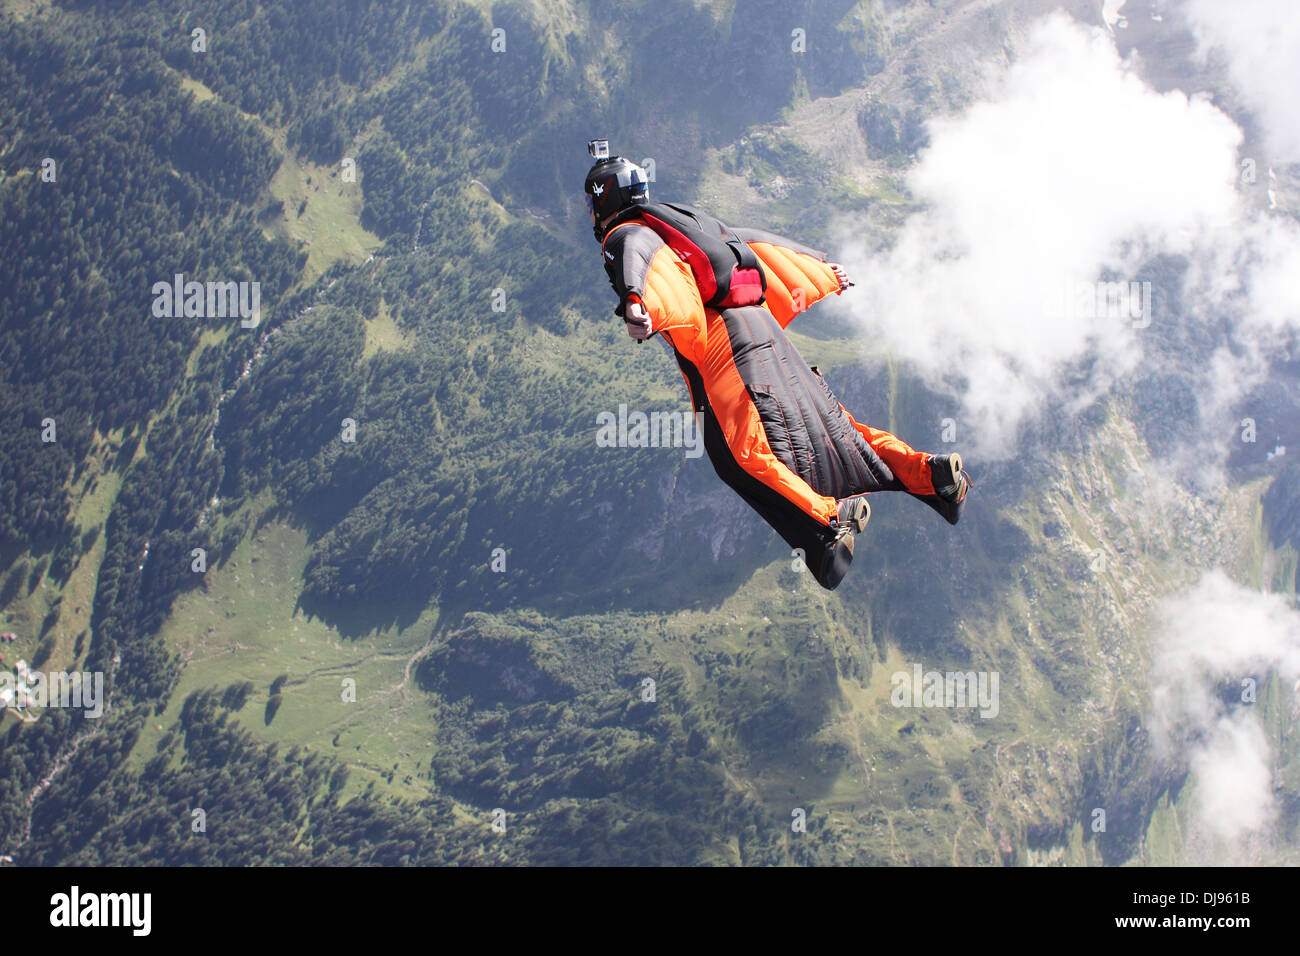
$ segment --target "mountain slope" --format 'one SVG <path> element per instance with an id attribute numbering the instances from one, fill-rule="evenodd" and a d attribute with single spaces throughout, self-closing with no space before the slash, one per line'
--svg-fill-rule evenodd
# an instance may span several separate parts
<path id="1" fill-rule="evenodd" d="M 631 348 L 616 318 L 576 191 L 587 137 L 606 134 L 631 156 L 655 158 L 657 191 L 820 244 L 835 210 L 852 207 L 883 242 L 911 207 L 899 175 L 923 144 L 916 117 L 961 106 L 979 87 L 946 58 L 962 38 L 978 51 L 1015 36 L 1039 5 L 848 3 L 682 3 L 440 4 L 418 9 L 338 2 L 291 13 L 240 2 L 200 3 L 180 22 L 161 5 L 70 4 L 3 20 L 2 217 L 14 256 L 5 259 L 0 618 L 34 666 L 104 671 L 113 703 L 102 720 L 51 707 L 30 724 L 7 717 L 0 758 L 0 848 L 22 863 L 997 863 L 1175 861 L 1186 764 L 1156 749 L 1144 721 L 1152 606 L 1211 566 L 1294 593 L 1294 538 L 1284 517 L 1266 534 L 1259 503 L 1267 482 L 1247 471 L 1221 500 L 1168 485 L 1161 472 L 1163 391 L 1122 391 L 1080 415 L 1048 420 L 1024 457 L 978 470 L 973 504 L 956 530 L 910 499 L 880 501 L 846 584 L 823 593 L 771 532 L 683 448 L 601 448 L 595 438 L 602 412 L 683 410 L 679 373 L 657 348 Z M 941 447 L 945 400 L 833 319 L 810 315 L 791 328 L 849 408 L 927 447 Z M 201 281 L 259 281 L 263 315 L 254 330 L 228 318 L 150 319 L 151 286 L 180 272 Z M 890 706 L 895 676 L 922 669 L 999 675 L 998 710 Z M 1295 767 L 1281 687 L 1264 688 L 1284 767 Z M 791 51 L 793 29 L 803 28 L 816 57 Z M 45 156 L 59 157 L 57 182 L 39 180 Z M 206 23 L 209 49 L 195 53 L 190 30 Z M 47 417 L 59 423 L 56 443 L 36 439 Z"/>

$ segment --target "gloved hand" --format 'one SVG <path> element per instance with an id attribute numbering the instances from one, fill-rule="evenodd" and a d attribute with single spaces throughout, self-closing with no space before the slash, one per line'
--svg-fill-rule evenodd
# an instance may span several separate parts
<path id="1" fill-rule="evenodd" d="M 855 284 L 850 281 L 846 272 L 842 266 L 838 263 L 828 263 L 839 283 L 841 290 L 851 287 Z"/>
<path id="2" fill-rule="evenodd" d="M 650 317 L 642 302 L 636 299 L 629 299 L 625 308 L 625 321 L 628 334 L 639 343 L 649 337 L 653 331 Z"/>

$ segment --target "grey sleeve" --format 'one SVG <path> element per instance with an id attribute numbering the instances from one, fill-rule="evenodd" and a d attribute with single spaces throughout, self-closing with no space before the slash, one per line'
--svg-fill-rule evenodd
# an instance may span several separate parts
<path id="1" fill-rule="evenodd" d="M 661 238 L 648 227 L 633 224 L 619 228 L 606 239 L 602 251 L 604 265 L 612 287 L 620 299 L 614 313 L 624 318 L 624 310 L 628 297 L 634 294 L 644 299 L 646 283 L 652 257 L 664 244 Z"/>

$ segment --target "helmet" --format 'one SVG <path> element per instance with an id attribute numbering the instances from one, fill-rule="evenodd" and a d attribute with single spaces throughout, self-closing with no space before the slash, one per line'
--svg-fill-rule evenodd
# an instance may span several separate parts
<path id="1" fill-rule="evenodd" d="M 607 144 L 602 141 L 592 141 L 588 149 L 598 160 L 587 174 L 584 187 L 589 209 L 595 214 L 597 238 L 601 235 L 600 223 L 609 216 L 631 205 L 646 203 L 648 199 L 648 176 L 643 168 L 621 156 L 609 157 Z"/>

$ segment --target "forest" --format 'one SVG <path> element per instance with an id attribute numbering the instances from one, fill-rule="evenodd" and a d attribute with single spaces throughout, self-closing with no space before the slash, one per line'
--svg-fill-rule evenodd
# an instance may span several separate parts
<path id="1" fill-rule="evenodd" d="M 654 192 L 829 249 L 843 213 L 866 245 L 886 248 L 918 206 L 904 175 L 930 145 L 930 118 L 975 96 L 926 31 L 957 17 L 946 8 L 853 0 L 630 0 L 257 3 L 61 0 L 0 10 L 0 622 L 20 635 L 3 663 L 103 672 L 109 704 L 102 719 L 61 707 L 0 722 L 0 852 L 21 865 L 927 864 L 1135 860 L 1167 837 L 1187 768 L 1158 754 L 1143 723 L 1131 597 L 1164 593 L 1201 553 L 1135 508 L 1133 447 L 1170 455 L 1199 415 L 1189 386 L 1214 344 L 1178 321 L 1187 260 L 1155 256 L 1134 278 L 1162 291 L 1158 373 L 1118 383 L 1106 402 L 1043 410 L 1017 459 L 979 466 L 980 505 L 955 536 L 915 500 L 881 502 L 853 579 L 831 596 L 813 588 L 786 546 L 700 462 L 673 448 L 600 448 L 597 419 L 622 404 L 648 412 L 688 409 L 680 373 L 657 341 L 635 348 L 618 319 L 579 192 L 592 136 L 655 166 Z M 858 419 L 934 444 L 953 399 L 834 316 L 816 312 L 789 333 Z M 1265 585 L 1294 590 L 1297 496 L 1279 481 L 1256 508 L 1262 443 L 1234 451 L 1242 521 L 1230 527 Z M 919 660 L 940 670 L 999 670 L 1006 691 L 998 721 L 883 706 L 891 670 Z M 261 318 L 155 316 L 153 286 L 179 275 L 203 283 L 258 283 Z M 998 17 L 984 10 L 965 24 L 1005 58 Z M 1282 434 L 1289 401 L 1276 401 L 1259 434 Z M 1110 814 L 1106 837 L 1086 827 L 1097 806 Z"/>
<path id="2" fill-rule="evenodd" d="M 394 607 L 439 606 L 447 616 L 525 604 L 581 612 L 631 588 L 602 582 L 602 570 L 629 560 L 641 515 L 608 509 L 608 498 L 651 494 L 657 481 L 651 451 L 590 461 L 595 412 L 656 388 L 667 408 L 682 398 L 676 382 L 629 360 L 591 251 L 556 220 L 572 211 L 577 150 L 595 126 L 649 152 L 627 103 L 641 97 L 667 104 L 658 124 L 670 187 L 687 194 L 699 172 L 694 152 L 673 143 L 694 120 L 670 113 L 697 86 L 733 103 L 702 138 L 723 143 L 747 123 L 780 110 L 799 89 L 825 92 L 877 69 L 871 29 L 830 33 L 831 51 L 804 75 L 782 36 L 752 28 L 773 4 L 744 0 L 723 20 L 691 3 L 620 5 L 619 24 L 637 23 L 646 50 L 670 41 L 683 70 L 670 76 L 649 56 L 632 57 L 595 81 L 579 65 L 596 57 L 599 35 L 534 19 L 519 5 L 320 3 L 199 2 L 179 17 L 169 4 L 63 1 L 34 16 L 0 15 L 0 238 L 0 467 L 0 601 L 9 604 L 67 588 L 80 561 L 102 546 L 88 628 L 76 642 L 77 665 L 106 673 L 112 705 L 102 722 L 54 710 L 32 725 L 9 721 L 0 750 L 0 844 L 25 864 L 472 863 L 504 860 L 507 850 L 452 814 L 445 796 L 407 806 L 372 788 L 338 801 L 347 769 L 330 756 L 261 746 L 228 717 L 253 704 L 237 684 L 187 696 L 178 726 L 143 763 L 130 757 L 143 725 L 163 709 L 181 670 L 158 633 L 178 597 L 207 587 L 191 561 L 198 548 L 220 568 L 270 499 L 270 515 L 308 529 L 311 547 L 300 603 L 326 617 L 361 601 L 379 617 Z M 529 728 L 565 727 L 549 757 L 535 762 L 492 707 L 444 739 L 427 775 L 435 791 L 478 805 L 510 795 L 548 815 L 520 826 L 509 860 L 593 860 L 579 824 L 634 817 L 604 852 L 656 862 L 689 862 L 724 829 L 746 831 L 746 857 L 776 860 L 777 849 L 699 755 L 705 746 L 690 708 L 648 719 L 623 708 L 636 676 L 531 706 L 518 717 Z M 353 156 L 365 198 L 359 224 L 382 241 L 369 262 L 340 261 L 309 277 L 306 246 L 275 225 L 291 213 L 272 182 L 284 163 L 309 162 L 334 170 Z M 255 331 L 227 319 L 152 316 L 152 286 L 179 273 L 201 282 L 258 282 L 263 320 Z M 369 326 L 390 316 L 409 348 L 368 350 Z M 448 683 L 426 667 L 421 683 L 452 707 L 476 678 Z M 121 483 L 102 521 L 82 516 L 81 497 Z M 56 651 L 57 597 L 41 629 L 42 659 Z M 190 830 L 194 793 L 206 793 L 207 833 Z M 487 562 L 498 547 L 523 574 L 493 575 Z M 510 56 L 493 55 L 492 30 L 504 29 Z M 812 12 L 842 16 L 852 3 L 818 3 Z M 498 201 L 544 213 L 508 216 Z"/>

